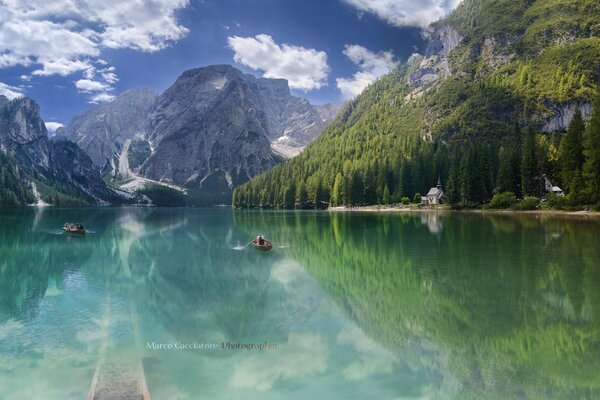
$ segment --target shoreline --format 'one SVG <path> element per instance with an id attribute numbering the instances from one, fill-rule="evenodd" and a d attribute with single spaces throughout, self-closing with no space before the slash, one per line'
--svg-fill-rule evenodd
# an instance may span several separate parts
<path id="1" fill-rule="evenodd" d="M 367 206 L 347 207 L 330 207 L 325 209 L 317 210 L 322 212 L 363 213 L 457 213 L 491 215 L 534 215 L 557 216 L 585 217 L 594 218 L 600 217 L 600 211 L 575 211 L 553 210 L 530 210 L 526 211 L 522 210 L 500 209 L 452 209 L 448 207 L 405 207 L 383 206 Z M 4 208 L 63 209 L 107 208 L 183 208 L 198 209 L 205 208 L 209 209 L 214 208 L 226 208 L 237 209 L 230 205 L 190 206 L 159 206 L 152 204 L 134 204 L 112 205 L 73 205 L 29 204 L 27 205 L 0 205 L 0 209 Z M 274 208 L 264 210 L 283 210 Z M 316 211 L 311 209 L 306 211 Z"/>
<path id="2" fill-rule="evenodd" d="M 460 213 L 494 215 L 536 215 L 559 216 L 588 217 L 600 217 L 600 212 L 596 211 L 574 211 L 552 210 L 530 210 L 526 211 L 505 209 L 507 210 L 479 209 L 453 209 L 446 207 L 426 208 L 412 207 L 368 206 L 360 206 L 358 207 L 331 207 L 326 209 L 327 212 L 358 212 L 381 213 L 427 213 L 431 212 L 440 213 Z"/>

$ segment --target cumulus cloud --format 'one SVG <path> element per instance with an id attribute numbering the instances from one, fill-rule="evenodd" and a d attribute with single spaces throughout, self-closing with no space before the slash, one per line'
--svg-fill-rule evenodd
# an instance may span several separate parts
<path id="1" fill-rule="evenodd" d="M 374 14 L 380 18 L 395 26 L 401 27 L 406 26 L 413 26 L 424 27 L 446 15 L 455 8 L 463 0 L 423 0 L 419 1 L 409 0 L 342 0 L 361 11 Z"/>
<path id="2" fill-rule="evenodd" d="M 254 37 L 242 37 L 234 36 L 228 38 L 229 47 L 235 52 L 234 60 L 239 63 L 255 70 L 263 71 L 266 78 L 280 78 L 287 79 L 291 88 L 303 90 L 319 89 L 327 84 L 326 80 L 330 69 L 327 62 L 327 56 L 325 52 L 293 45 L 276 43 L 270 35 L 261 34 Z"/>
<path id="3" fill-rule="evenodd" d="M 389 72 L 395 66 L 394 55 L 391 51 L 375 53 L 360 45 L 346 45 L 344 53 L 360 70 L 350 78 L 338 78 L 336 81 L 338 88 L 346 100 L 354 97 L 361 93 L 367 86 L 381 76 Z"/>
<path id="4" fill-rule="evenodd" d="M 102 24 L 106 27 L 100 34 L 103 45 L 110 48 L 131 48 L 148 52 L 152 52 L 164 49 L 171 43 L 182 38 L 188 33 L 188 29 L 178 24 L 175 13 L 188 5 L 188 0 L 144 0 L 130 1 L 114 0 L 106 1 L 88 0 L 87 5 L 90 13 Z"/>
<path id="5" fill-rule="evenodd" d="M 127 48 L 145 52 L 154 52 L 163 49 L 186 35 L 189 31 L 177 21 L 177 12 L 189 5 L 189 0 L 134 0 L 130 1 L 114 0 L 29 0 L 25 2 L 21 0 L 2 0 L 0 4 L 0 68 L 18 66 L 29 67 L 33 69 L 27 76 L 42 76 L 57 75 L 66 76 L 79 72 L 92 71 L 103 85 L 112 85 L 117 79 L 114 70 L 95 70 L 98 58 L 104 48 L 118 49 Z"/>
<path id="6" fill-rule="evenodd" d="M 64 124 L 57 122 L 45 122 L 46 129 L 47 129 L 50 134 L 52 134 L 58 129 L 65 126 L 64 125 Z"/>
<path id="7" fill-rule="evenodd" d="M 6 97 L 11 100 L 15 98 L 20 97 L 23 95 L 21 88 L 20 88 L 13 86 L 8 85 L 4 83 L 0 82 L 0 95 L 2 95 Z"/>
<path id="8" fill-rule="evenodd" d="M 75 82 L 75 86 L 80 90 L 86 92 L 103 91 L 107 89 L 106 85 L 101 82 L 95 81 L 88 79 L 82 79 Z"/>
<path id="9" fill-rule="evenodd" d="M 229 383 L 229 387 L 238 389 L 251 388 L 261 391 L 268 391 L 277 381 L 288 381 L 315 374 L 323 373 L 327 368 L 329 354 L 324 339 L 319 335 L 307 333 L 291 333 L 287 344 L 281 345 L 278 349 L 263 353 L 249 355 L 235 363 L 234 372 Z"/>

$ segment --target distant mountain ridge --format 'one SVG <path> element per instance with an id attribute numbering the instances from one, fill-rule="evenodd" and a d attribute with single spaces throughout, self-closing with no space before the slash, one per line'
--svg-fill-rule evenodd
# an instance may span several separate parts
<path id="1" fill-rule="evenodd" d="M 39 106 L 30 98 L 20 98 L 10 101 L 5 96 L 0 96 L 0 157 L 3 164 L 0 173 L 0 204 L 26 204 L 30 203 L 69 204 L 103 204 L 127 202 L 132 200 L 131 196 L 107 187 L 89 157 L 76 144 L 66 141 L 49 139 L 45 125 L 39 114 Z"/>
<path id="2" fill-rule="evenodd" d="M 230 189 L 271 168 L 284 159 L 294 156 L 319 135 L 328 123 L 341 110 L 342 104 L 311 105 L 307 100 L 291 95 L 287 80 L 259 78 L 246 74 L 228 65 L 217 65 L 185 71 L 164 93 L 157 95 L 149 89 L 136 89 L 126 92 L 110 103 L 96 107 L 77 117 L 57 133 L 76 143 L 89 154 L 106 179 L 129 190 L 137 190 L 148 184 L 177 186 L 184 192 L 196 193 L 198 197 L 217 195 L 214 201 L 229 202 Z"/>
<path id="3" fill-rule="evenodd" d="M 127 91 L 118 96 L 113 102 L 99 105 L 80 115 L 73 118 L 67 126 L 58 130 L 57 135 L 64 136 L 76 143 L 89 155 L 96 165 L 103 166 L 113 160 L 114 155 L 120 153 L 126 141 L 137 136 L 145 137 L 147 130 L 147 116 L 156 103 L 158 96 L 152 89 L 142 88 Z"/>

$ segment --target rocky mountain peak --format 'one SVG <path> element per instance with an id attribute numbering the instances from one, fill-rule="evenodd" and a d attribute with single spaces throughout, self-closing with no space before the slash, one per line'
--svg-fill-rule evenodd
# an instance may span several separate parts
<path id="1" fill-rule="evenodd" d="M 158 96 L 152 89 L 140 88 L 124 92 L 113 101 L 109 103 L 100 105 L 72 119 L 66 128 L 60 131 L 60 135 L 64 136 L 76 143 L 87 153 L 98 167 L 102 167 L 113 159 L 122 149 L 126 142 L 137 136 L 145 137 L 147 133 L 147 116 L 156 103 Z"/>
<path id="2" fill-rule="evenodd" d="M 24 97 L 7 102 L 0 98 L 0 103 L 4 103 L 0 108 L 0 148 L 11 156 L 17 166 L 22 184 L 32 191 L 39 202 L 42 195 L 45 202 L 57 202 L 61 199 L 80 204 L 85 202 L 90 203 L 123 202 L 124 198 L 118 193 L 107 187 L 94 167 L 89 157 L 76 144 L 63 140 L 49 140 L 44 122 L 40 116 L 40 107 L 35 101 L 29 98 Z M 41 196 L 36 188 L 36 184 L 44 188 Z"/>
<path id="3" fill-rule="evenodd" d="M 0 95 L 0 108 L 1 108 L 10 101 L 6 96 L 2 95 Z"/>
<path id="4" fill-rule="evenodd" d="M 4 102 L 2 109 L 3 117 L 0 123 L 0 134 L 5 135 L 6 138 L 16 144 L 23 144 L 31 142 L 43 137 L 47 137 L 47 131 L 45 125 L 40 116 L 40 109 L 38 104 L 33 100 L 26 97 L 22 97 L 8 102 Z"/>
<path id="5" fill-rule="evenodd" d="M 283 158 L 294 156 L 320 133 L 339 108 L 334 105 L 320 107 L 311 105 L 307 100 L 292 95 L 286 79 L 257 78 L 228 65 L 214 65 L 189 70 L 182 73 L 171 86 L 159 96 L 146 89 L 125 92 L 113 102 L 97 107 L 73 119 L 64 131 L 60 132 L 81 146 L 90 156 L 99 169 L 116 184 L 133 180 L 169 185 L 195 190 L 210 190 L 224 193 L 233 186 L 271 168 Z M 229 201 L 229 196 L 225 195 L 220 201 Z"/>

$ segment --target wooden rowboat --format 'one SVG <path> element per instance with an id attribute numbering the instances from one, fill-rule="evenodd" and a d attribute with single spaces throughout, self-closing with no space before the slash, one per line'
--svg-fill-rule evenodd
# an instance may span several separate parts
<path id="1" fill-rule="evenodd" d="M 63 228 L 63 230 L 64 232 L 69 234 L 84 235 L 86 234 L 86 231 L 84 230 L 71 229 Z"/>
<path id="2" fill-rule="evenodd" d="M 260 251 L 268 251 L 272 249 L 272 242 L 268 240 L 264 240 L 262 245 L 255 239 L 252 243 L 255 248 L 256 249 Z"/>
<path id="3" fill-rule="evenodd" d="M 86 233 L 86 231 L 84 227 L 82 226 L 79 228 L 78 229 L 76 225 L 72 225 L 71 223 L 71 226 L 64 226 L 63 229 L 64 232 L 70 234 L 81 235 L 85 235 Z"/>

